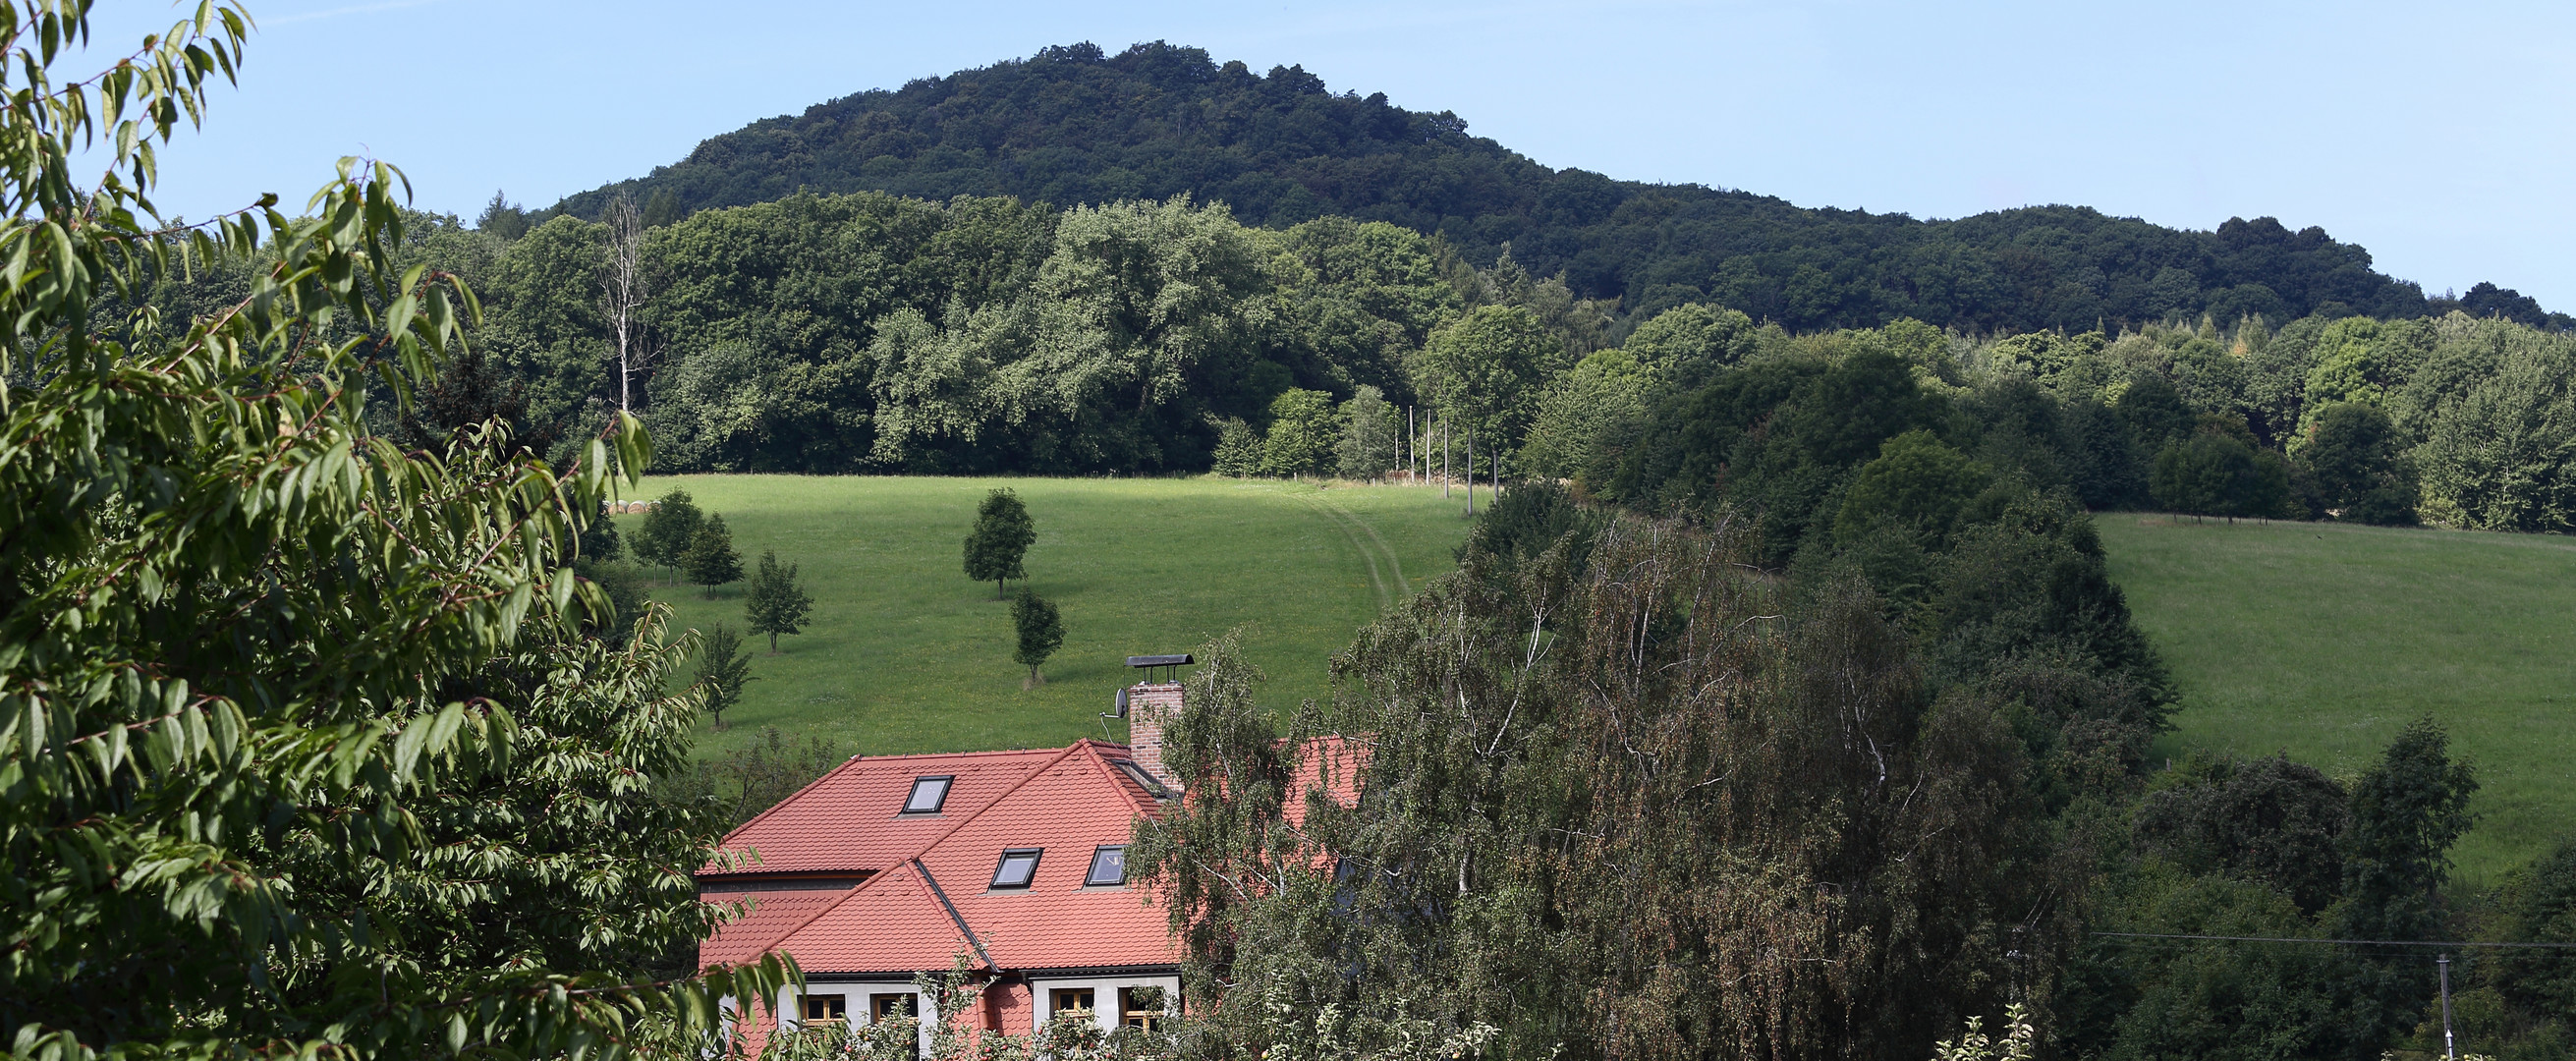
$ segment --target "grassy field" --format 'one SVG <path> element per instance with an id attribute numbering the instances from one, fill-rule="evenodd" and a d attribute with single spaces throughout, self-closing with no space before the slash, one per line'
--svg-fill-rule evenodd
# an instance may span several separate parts
<path id="1" fill-rule="evenodd" d="M 813 623 L 772 656 L 758 643 L 744 704 L 727 713 L 728 731 L 703 736 L 700 754 L 716 755 L 774 724 L 800 742 L 808 732 L 829 736 L 843 751 L 873 754 L 1058 745 L 1101 734 L 1114 690 L 1135 678 L 1122 661 L 1129 655 L 1189 652 L 1236 624 L 1254 624 L 1246 646 L 1269 677 L 1262 698 L 1279 709 L 1327 695 L 1327 661 L 1386 606 L 1454 565 L 1453 551 L 1467 530 L 1462 498 L 1443 501 L 1437 488 L 1342 486 L 1216 479 L 1006 479 L 750 476 L 652 477 L 635 497 L 658 497 L 676 485 L 725 518 L 749 569 L 765 548 L 796 565 L 816 600 Z M 1025 561 L 1034 589 L 1060 606 L 1068 637 L 1037 688 L 1023 691 L 1008 604 L 961 573 L 961 549 L 980 501 L 996 485 L 1014 488 L 1037 520 L 1038 536 Z M 657 586 L 683 626 L 742 625 L 742 585 L 734 584 L 709 601 L 695 586 Z M 642 516 L 618 516 L 630 536 Z"/>
<path id="2" fill-rule="evenodd" d="M 2483 786 L 2473 804 L 2482 821 L 2453 853 L 2465 878 L 2486 881 L 2576 831 L 2576 541 L 2564 537 L 2382 529 L 2312 524 L 2195 523 L 2185 518 L 2108 513 L 2097 517 L 2115 578 L 2178 678 L 2185 696 L 2166 750 L 2222 749 L 2255 756 L 2280 751 L 2347 779 L 2368 766 L 2407 721 L 2428 715 L 2448 726 L 2454 750 L 2475 760 Z"/>

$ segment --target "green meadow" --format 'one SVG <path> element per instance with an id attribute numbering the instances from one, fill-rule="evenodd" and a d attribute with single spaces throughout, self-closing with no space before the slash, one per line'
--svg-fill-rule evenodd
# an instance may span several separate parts
<path id="1" fill-rule="evenodd" d="M 1453 553 L 1467 531 L 1463 495 L 1444 500 L 1438 487 L 1340 486 L 1220 479 L 1006 479 L 712 475 L 651 477 L 631 497 L 651 498 L 682 487 L 708 512 L 722 514 L 749 569 L 765 549 L 796 565 L 815 600 L 812 623 L 769 656 L 765 639 L 753 643 L 753 676 L 743 703 L 725 715 L 727 730 L 702 735 L 700 754 L 718 755 L 774 725 L 800 743 L 809 733 L 828 737 L 846 754 L 1059 746 L 1083 736 L 1125 738 L 1124 725 L 1101 718 L 1117 688 L 1134 679 L 1125 656 L 1193 652 L 1215 635 L 1245 625 L 1248 655 L 1268 676 L 1261 698 L 1278 709 L 1329 695 L 1328 660 L 1394 601 L 1455 565 Z M 962 574 L 962 547 L 981 499 L 995 486 L 1015 489 L 1037 522 L 1037 538 L 1024 561 L 1031 587 L 1060 606 L 1067 635 L 1037 687 L 1024 689 L 1008 604 Z M 737 582 L 708 600 L 696 586 L 656 584 L 653 595 L 672 604 L 681 627 L 743 626 L 743 586 Z M 620 529 L 631 536 L 643 516 L 623 515 Z"/>
<path id="2" fill-rule="evenodd" d="M 2368 528 L 2333 524 L 2192 522 L 2188 517 L 2097 514 L 2115 580 L 2176 675 L 2184 697 L 2163 750 L 2178 755 L 2196 749 L 2258 755 L 2281 751 L 2347 780 L 2368 766 L 2407 721 L 2428 715 L 2448 727 L 2454 751 L 2475 761 L 2483 787 L 2472 804 L 2481 821 L 2453 852 L 2462 875 L 2488 881 L 2576 830 L 2576 541 L 2565 537 Z"/>
<path id="3" fill-rule="evenodd" d="M 774 725 L 796 740 L 822 734 L 847 753 L 1053 746 L 1086 735 L 1124 739 L 1124 726 L 1101 718 L 1116 688 L 1133 678 L 1125 656 L 1191 651 L 1225 630 L 1244 625 L 1250 657 L 1269 675 L 1262 698 L 1279 709 L 1328 694 L 1328 659 L 1392 602 L 1449 568 L 1467 527 L 1461 499 L 1426 487 L 1330 486 L 1262 480 L 682 476 L 650 478 L 637 496 L 655 497 L 676 485 L 727 520 L 749 567 L 766 548 L 797 565 L 816 600 L 813 623 L 773 655 L 754 641 L 753 682 L 723 731 L 703 735 L 701 754 L 720 754 Z M 2347 779 L 2366 767 L 2407 720 L 2433 716 L 2480 770 L 2479 825 L 2454 853 L 2465 876 L 2488 880 L 2576 829 L 2576 539 L 2329 525 L 2203 521 L 2161 515 L 2098 514 L 2114 577 L 2173 670 L 2184 698 L 2161 752 L 2283 753 Z M 1013 659 L 1009 606 L 961 573 L 961 546 L 981 497 L 997 485 L 1017 490 L 1039 524 L 1026 564 L 1033 588 L 1061 606 L 1068 638 L 1033 689 Z M 712 601 L 692 586 L 656 585 L 683 626 L 741 625 L 741 585 L 724 587 Z M 641 516 L 618 517 L 630 534 Z"/>

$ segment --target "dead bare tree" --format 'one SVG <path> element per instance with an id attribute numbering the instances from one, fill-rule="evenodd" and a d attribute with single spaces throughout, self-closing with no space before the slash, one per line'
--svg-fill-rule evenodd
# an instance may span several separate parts
<path id="1" fill-rule="evenodd" d="M 648 369 L 653 358 L 646 341 L 641 315 L 649 294 L 642 258 L 644 231 L 641 211 L 629 193 L 620 192 L 611 200 L 602 216 L 605 228 L 602 306 L 614 340 L 621 412 L 631 411 L 631 396 L 636 380 Z"/>

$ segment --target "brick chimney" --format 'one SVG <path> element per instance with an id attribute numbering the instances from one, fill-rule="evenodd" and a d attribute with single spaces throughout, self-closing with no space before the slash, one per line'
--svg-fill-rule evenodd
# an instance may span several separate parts
<path id="1" fill-rule="evenodd" d="M 1183 686 L 1177 682 L 1163 683 L 1140 683 L 1127 688 L 1128 719 L 1130 724 L 1129 744 L 1133 759 L 1149 773 L 1174 789 L 1183 787 L 1179 780 L 1166 771 L 1162 754 L 1164 733 L 1167 727 L 1179 717 L 1183 703 Z"/>

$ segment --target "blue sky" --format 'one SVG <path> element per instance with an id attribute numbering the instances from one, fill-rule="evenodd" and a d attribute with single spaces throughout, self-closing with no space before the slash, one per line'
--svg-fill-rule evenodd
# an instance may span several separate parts
<path id="1" fill-rule="evenodd" d="M 1738 187 L 1798 202 L 1947 218 L 2024 204 L 2074 203 L 2190 229 L 2266 214 L 2367 246 L 2381 269 L 2437 292 L 2490 279 L 2576 313 L 2576 212 L 2569 211 L 2576 132 L 2576 4 L 2203 2 L 2125 3 L 1396 3 L 833 3 L 754 0 L 687 5 L 656 0 L 249 0 L 258 22 L 240 89 L 219 92 L 208 128 L 165 151 L 163 208 L 201 217 L 274 190 L 299 203 L 344 154 L 371 154 L 404 167 L 423 207 L 472 215 L 497 187 L 530 206 L 678 159 L 704 137 L 838 96 L 1089 39 L 1113 51 L 1141 39 L 1193 44 L 1259 68 L 1299 62 L 1336 90 L 1385 91 L 1400 107 L 1457 111 L 1472 129 L 1551 166 L 1580 166 L 1617 177 Z M 150 0 L 103 5 L 100 44 L 124 45 L 176 13 Z"/>

